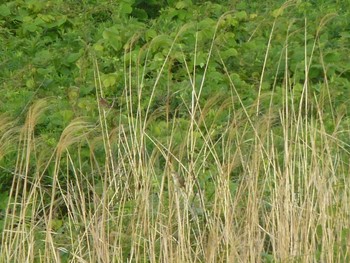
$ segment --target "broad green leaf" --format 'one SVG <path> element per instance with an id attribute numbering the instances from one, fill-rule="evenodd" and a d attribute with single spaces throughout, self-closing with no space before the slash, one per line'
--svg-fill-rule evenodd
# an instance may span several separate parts
<path id="1" fill-rule="evenodd" d="M 33 23 L 29 23 L 31 24 L 25 24 L 23 25 L 23 29 L 26 31 L 28 31 L 32 33 L 38 31 L 40 28 L 36 25 Z"/>
<path id="2" fill-rule="evenodd" d="M 183 9 L 187 7 L 188 7 L 188 5 L 187 1 L 180 1 L 176 3 L 175 7 L 178 9 Z"/>
<path id="3" fill-rule="evenodd" d="M 106 31 L 103 33 L 103 37 L 107 39 L 108 40 L 108 44 L 116 51 L 118 51 L 122 48 L 122 44 L 120 36 L 117 35 L 112 33 L 105 33 Z"/>
<path id="4" fill-rule="evenodd" d="M 0 210 L 4 210 L 6 209 L 9 198 L 9 194 L 6 192 L 1 192 L 0 195 Z"/>
<path id="5" fill-rule="evenodd" d="M 63 225 L 63 221 L 60 219 L 54 219 L 50 222 L 52 222 L 52 227 L 54 231 L 55 231 L 59 230 L 62 226 Z"/>
<path id="6" fill-rule="evenodd" d="M 33 12 L 36 13 L 40 12 L 44 7 L 45 5 L 45 1 L 29 0 L 27 1 L 26 2 L 27 8 Z"/>
<path id="7" fill-rule="evenodd" d="M 64 15 L 57 18 L 56 16 L 56 24 L 57 26 L 61 26 L 63 24 L 67 21 L 67 17 L 68 16 Z"/>
<path id="8" fill-rule="evenodd" d="M 122 42 L 123 36 L 125 39 L 125 32 L 121 31 L 124 29 L 117 27 L 119 26 L 115 26 L 108 28 L 105 30 L 104 30 L 102 35 L 104 39 L 106 39 L 108 44 L 116 51 L 119 51 L 123 46 L 123 40 Z"/>
<path id="9" fill-rule="evenodd" d="M 38 17 L 43 21 L 47 23 L 49 23 L 53 21 L 55 21 L 55 17 L 51 15 L 38 14 Z"/>
<path id="10" fill-rule="evenodd" d="M 35 82 L 33 78 L 31 78 L 27 80 L 26 83 L 26 87 L 30 88 L 28 89 L 33 89 L 35 86 Z"/>
<path id="11" fill-rule="evenodd" d="M 146 11 L 143 9 L 138 8 L 134 8 L 132 12 L 132 16 L 137 18 L 142 21 L 144 21 L 148 19 L 148 15 Z"/>
<path id="12" fill-rule="evenodd" d="M 282 15 L 283 13 L 284 8 L 283 10 L 283 8 L 279 8 L 272 11 L 272 15 L 275 19 L 276 18 Z"/>
<path id="13" fill-rule="evenodd" d="M 339 53 L 332 52 L 327 54 L 324 57 L 324 61 L 327 63 L 336 63 L 340 61 L 341 59 L 341 54 Z"/>
<path id="14" fill-rule="evenodd" d="M 226 59 L 230 57 L 234 57 L 238 55 L 238 53 L 236 49 L 235 48 L 231 48 L 229 49 L 228 49 L 224 51 L 220 52 L 221 57 L 224 59 Z"/>
<path id="15" fill-rule="evenodd" d="M 217 22 L 210 18 L 205 18 L 205 19 L 199 22 L 198 25 L 198 29 L 208 29 L 208 27 L 215 27 L 215 26 Z"/>
<path id="16" fill-rule="evenodd" d="M 225 18 L 221 20 L 219 24 L 221 28 L 222 27 L 225 28 L 231 26 L 236 27 L 239 23 L 239 19 L 237 19 L 237 17 L 230 14 L 226 16 L 225 17 Z"/>
<path id="17" fill-rule="evenodd" d="M 157 32 L 153 29 L 148 29 L 145 34 L 146 41 L 149 41 L 153 39 L 157 36 Z"/>
<path id="18" fill-rule="evenodd" d="M 78 107 L 83 110 L 87 112 L 92 111 L 94 109 L 96 109 L 96 102 L 94 98 L 86 97 L 82 98 L 80 98 L 78 103 Z"/>
<path id="19" fill-rule="evenodd" d="M 34 58 L 33 61 L 34 64 L 43 65 L 49 62 L 52 58 L 52 54 L 47 50 L 43 50 L 36 53 Z"/>
<path id="20" fill-rule="evenodd" d="M 99 51 L 103 51 L 104 49 L 103 45 L 99 43 L 97 43 L 93 45 L 94 50 Z"/>
<path id="21" fill-rule="evenodd" d="M 0 16 L 5 17 L 10 15 L 11 13 L 10 9 L 9 8 L 9 7 L 4 4 L 2 5 L 0 5 Z"/>
<path id="22" fill-rule="evenodd" d="M 83 96 L 87 95 L 93 91 L 94 90 L 94 86 L 90 85 L 84 85 L 80 87 L 80 95 Z"/>
<path id="23" fill-rule="evenodd" d="M 247 13 L 244 11 L 240 11 L 239 13 L 238 11 L 235 15 L 235 18 L 239 20 L 240 21 L 246 20 L 248 17 Z"/>
<path id="24" fill-rule="evenodd" d="M 69 54 L 67 58 L 66 59 L 67 62 L 69 63 L 73 63 L 77 61 L 81 56 L 81 55 L 78 51 L 77 53 L 73 53 Z"/>
<path id="25" fill-rule="evenodd" d="M 153 51 L 160 49 L 163 49 L 171 46 L 172 42 L 172 39 L 168 36 L 170 35 L 159 35 L 153 39 L 151 43 L 151 47 Z"/>
<path id="26" fill-rule="evenodd" d="M 37 73 L 43 76 L 44 75 L 48 74 L 52 72 L 53 71 L 48 68 L 38 68 L 37 71 Z"/>
<path id="27" fill-rule="evenodd" d="M 33 22 L 33 18 L 30 16 L 25 16 L 22 18 L 22 22 L 25 23 L 32 23 Z"/>
<path id="28" fill-rule="evenodd" d="M 72 120 L 74 116 L 74 112 L 70 110 L 63 110 L 61 111 L 60 112 L 61 116 L 63 117 L 63 121 L 66 123 L 68 123 Z"/>
<path id="29" fill-rule="evenodd" d="M 128 3 L 121 3 L 119 9 L 120 13 L 123 14 L 127 15 L 132 13 L 132 6 Z"/>
<path id="30" fill-rule="evenodd" d="M 200 53 L 199 51 L 196 57 L 196 66 L 200 66 L 202 68 L 204 67 L 207 61 L 208 54 L 206 53 L 204 53 L 200 51 Z"/>
<path id="31" fill-rule="evenodd" d="M 344 32 L 340 33 L 341 37 L 344 38 L 350 38 L 350 32 Z"/>
<path id="32" fill-rule="evenodd" d="M 250 19 L 254 19 L 259 16 L 255 13 L 252 14 L 250 14 L 249 17 Z"/>
<path id="33" fill-rule="evenodd" d="M 79 96 L 79 89 L 76 87 L 70 87 L 68 90 L 67 94 L 70 101 L 71 100 L 76 100 Z"/>
<path id="34" fill-rule="evenodd" d="M 114 85 L 115 85 L 116 81 L 117 81 L 117 77 L 116 74 L 111 73 L 113 74 L 109 74 L 102 76 L 101 75 L 102 82 L 104 86 L 104 87 L 108 88 L 106 87 L 110 87 Z"/>

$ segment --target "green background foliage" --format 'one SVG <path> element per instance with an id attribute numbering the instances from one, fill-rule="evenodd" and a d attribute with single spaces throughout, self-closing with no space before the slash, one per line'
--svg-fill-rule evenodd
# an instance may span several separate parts
<path id="1" fill-rule="evenodd" d="M 254 121 L 272 108 L 276 115 L 284 109 L 285 86 L 290 87 L 290 102 L 297 108 L 300 103 L 305 82 L 311 86 L 307 95 L 312 106 L 320 105 L 325 127 L 330 134 L 336 127 L 345 130 L 349 130 L 350 66 L 349 54 L 350 44 L 350 4 L 346 1 L 212 1 L 139 0 L 101 1 L 88 0 L 76 1 L 12 0 L 0 4 L 0 89 L 0 112 L 10 120 L 9 128 L 23 123 L 30 107 L 38 99 L 49 98 L 50 104 L 39 119 L 34 132 L 40 138 L 41 156 L 35 157 L 44 163 L 59 140 L 62 132 L 74 119 L 81 117 L 91 122 L 98 122 L 98 103 L 96 99 L 96 59 L 105 98 L 113 106 L 107 120 L 109 127 L 116 128 L 150 112 L 147 132 L 161 143 L 165 143 L 173 135 L 175 154 L 181 155 L 182 149 L 186 147 L 183 138 L 190 124 L 191 115 L 189 108 L 193 99 L 193 88 L 201 94 L 198 104 L 206 121 L 198 122 L 199 130 L 194 135 L 196 147 L 200 148 L 205 142 L 199 131 L 204 133 L 209 130 L 216 152 L 225 152 L 220 144 L 215 144 L 220 138 L 234 114 L 242 114 L 242 104 L 249 109 L 248 115 Z M 0 211 L 4 209 L 16 165 L 16 147 L 20 147 L 20 143 L 14 142 L 0 153 Z M 215 191 L 210 181 L 215 160 L 209 156 L 200 179 L 201 186 L 207 188 L 209 195 Z M 88 160 L 91 156 L 87 144 L 81 144 L 78 152 L 71 152 L 71 158 Z M 101 144 L 94 147 L 97 163 L 103 164 L 106 154 Z M 232 173 L 232 192 L 244 168 L 240 165 Z M 60 229 L 66 212 L 63 208 L 57 217 L 54 228 Z M 236 91 L 243 102 L 233 101 L 235 113 L 228 104 L 232 103 L 230 95 Z M 238 125 L 247 139 L 254 137 L 254 132 Z M 175 134 L 170 133 L 169 120 L 174 118 L 176 122 Z M 164 168 L 165 162 L 161 157 L 156 161 L 159 172 Z M 155 145 L 149 142 L 145 147 L 150 155 L 155 149 Z M 315 110 L 308 113 L 311 121 L 320 113 Z M 282 128 L 277 125 L 272 130 L 282 136 Z M 253 105 L 258 103 L 260 112 L 256 117 Z M 137 109 L 140 104 L 140 112 L 130 114 L 130 108 Z M 46 172 L 51 175 L 56 167 L 50 166 Z M 84 162 L 80 169 L 89 169 L 89 165 Z M 310 65 L 309 73 L 305 74 L 305 64 Z M 50 186 L 52 178 L 47 177 L 45 183 Z M 341 123 L 336 122 L 339 115 L 343 116 Z M 242 146 L 246 151 L 251 151 L 250 146 Z M 288 56 L 288 66 L 284 64 L 284 58 Z M 67 160 L 61 162 L 62 167 L 67 166 Z M 325 79 L 329 85 L 330 93 L 325 86 Z M 282 139 L 275 144 L 283 147 Z M 0 136 L 6 133 L 0 127 Z M 232 90 L 231 80 L 237 90 Z M 184 161 L 189 156 L 180 156 Z M 345 134 L 343 140 L 349 142 Z M 266 51 L 269 57 L 265 62 Z M 34 170 L 41 167 L 29 167 Z M 96 185 L 102 184 L 97 180 Z"/>

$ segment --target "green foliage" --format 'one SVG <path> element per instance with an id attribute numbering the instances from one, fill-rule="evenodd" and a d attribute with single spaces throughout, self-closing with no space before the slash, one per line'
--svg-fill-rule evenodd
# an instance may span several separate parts
<path id="1" fill-rule="evenodd" d="M 232 123 L 233 117 L 259 123 L 259 117 L 287 112 L 286 103 L 298 113 L 303 111 L 310 120 L 315 120 L 322 113 L 325 131 L 337 133 L 337 127 L 345 130 L 349 128 L 350 66 L 348 57 L 350 34 L 350 7 L 347 1 L 267 1 L 258 3 L 253 1 L 165 1 L 130 0 L 74 1 L 12 0 L 0 5 L 0 78 L 1 82 L 0 113 L 5 112 L 22 123 L 30 105 L 39 98 L 52 98 L 50 107 L 38 120 L 34 134 L 41 143 L 41 155 L 35 156 L 39 161 L 59 144 L 62 132 L 75 118 L 84 117 L 92 123 L 99 123 L 99 101 L 95 89 L 101 85 L 104 97 L 114 105 L 106 111 L 105 121 L 121 141 L 129 146 L 139 135 L 129 130 L 133 125 L 139 128 L 144 120 L 146 133 L 163 145 L 172 140 L 172 152 L 186 164 L 192 159 L 198 160 L 204 146 L 210 145 L 219 156 L 208 155 L 201 167 L 200 186 L 208 190 L 206 198 L 210 199 L 217 189 L 212 180 L 219 160 L 224 159 L 225 149 L 221 143 L 223 133 L 233 127 L 230 140 L 250 141 L 256 135 L 249 123 Z M 101 138 L 93 130 L 79 146 L 79 152 L 72 151 L 62 156 L 58 176 L 64 182 L 75 172 L 70 163 L 78 162 L 80 171 L 101 170 L 107 155 Z M 7 201 L 4 194 L 10 189 L 16 163 L 16 151 L 10 150 L 0 155 L 1 175 L 0 213 Z M 230 173 L 232 195 L 237 192 L 237 183 L 245 171 L 243 165 L 237 165 Z M 98 172 L 91 173 L 89 178 L 95 182 L 97 194 L 103 195 L 103 182 Z M 275 142 L 279 150 L 284 146 L 282 126 L 267 127 L 269 131 L 283 137 Z M 52 221 L 54 231 L 63 231 L 65 210 Z M 154 142 L 145 139 L 146 157 L 151 156 L 158 150 Z M 46 167 L 44 184 L 52 184 L 55 166 Z M 187 140 L 192 135 L 193 156 L 180 156 L 189 146 Z M 124 254 L 129 252 L 132 240 L 126 235 L 123 239 L 127 245 Z M 254 150 L 244 144 L 241 149 L 248 157 Z M 158 171 L 164 171 L 165 163 L 163 159 L 156 164 Z M 308 97 L 310 112 L 300 107 Z M 273 255 L 266 253 L 261 258 L 271 263 Z M 122 156 L 119 144 L 110 147 Z M 345 116 L 340 123 L 336 122 L 336 115 Z M 161 177 L 153 179 L 153 187 L 159 183 Z M 191 118 L 196 118 L 196 128 L 192 127 Z M 138 188 L 137 182 L 132 182 L 130 187 Z M 278 162 L 283 163 L 283 156 L 277 156 Z M 345 135 L 341 135 L 345 142 L 349 140 Z M 93 159 L 93 168 L 87 163 Z M 129 199 L 126 204 L 135 205 Z M 99 69 L 93 64 L 96 59 Z M 260 111 L 256 115 L 257 103 Z M 86 143 L 94 138 L 93 144 Z M 195 117 L 190 114 L 195 109 Z M 0 230 L 3 221 L 0 217 Z"/>

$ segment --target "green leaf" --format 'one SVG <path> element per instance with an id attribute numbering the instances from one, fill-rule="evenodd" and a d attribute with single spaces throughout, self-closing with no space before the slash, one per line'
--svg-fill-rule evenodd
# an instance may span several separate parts
<path id="1" fill-rule="evenodd" d="M 64 110 L 60 111 L 60 114 L 63 118 L 64 123 L 68 123 L 72 120 L 74 116 L 74 112 L 70 110 Z"/>
<path id="2" fill-rule="evenodd" d="M 103 33 L 102 35 L 104 39 L 106 39 L 108 43 L 115 51 L 119 51 L 122 47 L 122 41 L 121 37 L 117 31 L 117 29 L 113 27 L 112 28 L 106 29 Z"/>
<path id="3" fill-rule="evenodd" d="M 276 10 L 272 11 L 272 15 L 275 19 L 276 18 L 282 15 L 283 13 L 283 8 L 277 8 L 279 9 L 274 9 Z"/>
<path id="4" fill-rule="evenodd" d="M 55 21 L 55 17 L 51 15 L 48 15 L 38 14 L 38 17 L 43 21 L 47 23 L 49 23 L 53 21 Z"/>
<path id="5" fill-rule="evenodd" d="M 85 96 L 92 92 L 94 90 L 94 86 L 90 85 L 83 85 L 85 86 L 81 86 L 80 89 L 80 94 L 81 96 Z"/>
<path id="6" fill-rule="evenodd" d="M 67 58 L 66 59 L 67 62 L 69 63 L 73 63 L 77 61 L 81 56 L 82 55 L 78 52 L 79 53 L 73 53 L 69 54 Z"/>
<path id="7" fill-rule="evenodd" d="M 178 9 L 183 9 L 187 7 L 188 7 L 188 5 L 187 1 L 181 1 L 177 2 L 175 6 L 177 10 Z"/>
<path id="8" fill-rule="evenodd" d="M 53 230 L 57 231 L 58 230 L 62 227 L 63 223 L 64 222 L 60 219 L 53 219 L 52 222 L 52 226 Z"/>
<path id="9" fill-rule="evenodd" d="M 39 27 L 33 23 L 29 23 L 31 24 L 25 24 L 23 25 L 23 29 L 26 31 L 28 31 L 32 33 L 33 33 L 39 30 Z"/>
<path id="10" fill-rule="evenodd" d="M 167 47 L 170 47 L 172 43 L 172 39 L 168 36 L 170 35 L 159 35 L 152 40 L 151 45 L 153 51 L 160 49 L 163 49 Z"/>
<path id="11" fill-rule="evenodd" d="M 37 69 L 37 73 L 43 76 L 53 73 L 54 69 L 51 67 L 47 67 L 49 68 L 39 68 Z"/>
<path id="12" fill-rule="evenodd" d="M 6 209 L 9 198 L 9 196 L 7 192 L 4 192 L 0 193 L 0 210 L 4 210 Z"/>
<path id="13" fill-rule="evenodd" d="M 131 14 L 132 12 L 132 8 L 131 4 L 127 3 L 121 3 L 119 9 L 120 13 L 126 15 Z"/>
<path id="14" fill-rule="evenodd" d="M 35 86 L 35 82 L 33 78 L 31 78 L 27 80 L 26 83 L 26 87 L 30 88 L 28 89 L 33 89 Z"/>
<path id="15" fill-rule="evenodd" d="M 146 41 L 149 41 L 153 39 L 157 36 L 157 32 L 153 29 L 148 29 L 145 34 Z"/>
<path id="16" fill-rule="evenodd" d="M 30 16 L 26 16 L 22 18 L 23 20 L 22 27 L 24 30 L 25 33 L 27 31 L 32 33 L 34 32 L 41 31 L 40 24 L 43 24 L 43 22 L 37 19 L 35 20 Z"/>
<path id="17" fill-rule="evenodd" d="M 41 11 L 44 7 L 45 6 L 45 2 L 43 1 L 32 0 L 32 1 L 30 0 L 29 1 L 25 1 L 28 9 L 35 13 L 37 13 Z"/>
<path id="18" fill-rule="evenodd" d="M 133 13 L 132 11 L 132 16 L 138 18 L 139 20 L 146 21 L 144 20 L 148 19 L 148 15 L 146 11 L 143 9 L 138 8 L 134 8 Z"/>
<path id="19" fill-rule="evenodd" d="M 84 97 L 86 98 L 81 98 L 78 103 L 78 106 L 79 108 L 88 112 L 89 111 L 91 111 L 96 108 L 96 103 L 95 99 L 88 97 Z"/>
<path id="20" fill-rule="evenodd" d="M 202 68 L 204 67 L 207 61 L 208 54 L 206 53 L 202 53 L 204 52 L 199 51 L 196 58 L 196 66 L 200 66 Z"/>
<path id="21" fill-rule="evenodd" d="M 75 101 L 79 96 L 79 89 L 76 87 L 71 87 L 68 89 L 67 96 L 68 94 L 68 99 L 71 100 Z"/>
<path id="22" fill-rule="evenodd" d="M 107 87 L 111 87 L 111 86 L 115 85 L 116 81 L 117 81 L 117 77 L 116 75 L 112 73 L 113 74 L 108 74 L 101 77 L 103 85 L 107 88 Z"/>
<path id="23" fill-rule="evenodd" d="M 241 12 L 237 12 L 235 15 L 235 19 L 236 18 L 240 21 L 242 21 L 247 20 L 248 16 L 246 12 L 244 11 L 239 11 Z"/>
<path id="24" fill-rule="evenodd" d="M 2 5 L 0 5 L 0 16 L 5 17 L 9 16 L 11 13 L 10 9 L 4 4 Z"/>
<path id="25" fill-rule="evenodd" d="M 326 54 L 324 57 L 324 61 L 327 63 L 337 63 L 341 61 L 341 55 L 340 53 L 333 52 Z"/>
<path id="26" fill-rule="evenodd" d="M 252 15 L 251 13 L 249 17 L 251 20 L 256 18 L 259 16 L 255 13 L 252 13 Z"/>
<path id="27" fill-rule="evenodd" d="M 61 16 L 57 19 L 56 17 L 56 26 L 58 26 L 58 27 L 65 23 L 67 20 L 67 16 L 65 15 Z"/>
<path id="28" fill-rule="evenodd" d="M 238 54 L 237 50 L 235 48 L 231 48 L 229 49 L 228 49 L 224 51 L 220 52 L 221 57 L 223 58 L 221 59 L 226 59 L 230 57 L 236 57 Z"/>
<path id="29" fill-rule="evenodd" d="M 52 54 L 47 50 L 43 50 L 36 53 L 34 59 L 33 58 L 33 63 L 37 65 L 45 65 L 50 62 L 52 58 Z"/>
<path id="30" fill-rule="evenodd" d="M 93 45 L 94 50 L 99 51 L 103 51 L 104 49 L 103 45 L 101 43 L 97 43 Z"/>
<path id="31" fill-rule="evenodd" d="M 215 27 L 216 23 L 217 22 L 210 18 L 205 18 L 205 19 L 199 22 L 198 25 L 198 29 L 207 29 L 209 27 Z"/>

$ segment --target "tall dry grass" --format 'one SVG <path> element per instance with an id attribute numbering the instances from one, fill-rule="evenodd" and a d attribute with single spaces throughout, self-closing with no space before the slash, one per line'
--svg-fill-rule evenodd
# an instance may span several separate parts
<path id="1" fill-rule="evenodd" d="M 192 92 L 192 101 L 183 100 L 182 108 L 187 110 L 187 122 L 182 122 L 173 114 L 168 114 L 167 106 L 158 112 L 151 112 L 155 91 L 169 61 L 167 57 L 154 82 L 147 110 L 141 107 L 144 78 L 144 68 L 125 63 L 125 101 L 127 109 L 127 118 L 120 112 L 102 107 L 98 102 L 104 95 L 97 62 L 95 63 L 96 99 L 99 115 L 97 125 L 80 118 L 73 121 L 65 128 L 55 149 L 47 148 L 41 137 L 35 133 L 35 123 L 48 106 L 47 100 L 39 100 L 29 108 L 25 123 L 18 128 L 7 119 L 0 120 L 12 129 L 1 129 L 1 141 L 17 141 L 17 161 L 13 171 L 13 182 L 4 220 L 0 258 L 0 262 L 348 262 L 350 257 L 349 146 L 342 138 L 349 132 L 341 126 L 344 115 L 334 115 L 334 130 L 329 130 L 324 123 L 326 117 L 321 105 L 330 103 L 325 95 L 322 102 L 310 92 L 308 74 L 313 54 L 305 52 L 305 81 L 300 99 L 295 99 L 287 73 L 283 87 L 283 107 L 274 106 L 275 84 L 271 93 L 265 94 L 259 89 L 259 96 L 252 105 L 245 105 L 226 68 L 231 94 L 218 95 L 200 104 L 202 91 L 206 86 L 205 72 L 200 86 L 196 86 L 195 74 L 189 74 L 189 81 Z M 150 126 L 157 125 L 158 115 L 165 116 L 166 138 L 158 138 L 152 134 Z M 281 54 L 280 67 L 288 69 L 288 36 Z M 217 117 L 226 114 L 227 119 L 218 135 Z M 174 181 L 171 173 L 184 177 L 184 187 Z M 112 114 L 117 121 L 116 127 L 111 127 L 107 121 Z M 213 121 L 211 107 L 220 104 Z M 325 94 L 331 90 L 325 77 Z M 216 48 L 212 44 L 208 61 Z M 1 151 L 8 149 L 8 144 L 3 144 Z M 266 50 L 266 62 L 270 46 Z M 266 64 L 262 68 L 262 80 Z"/>

